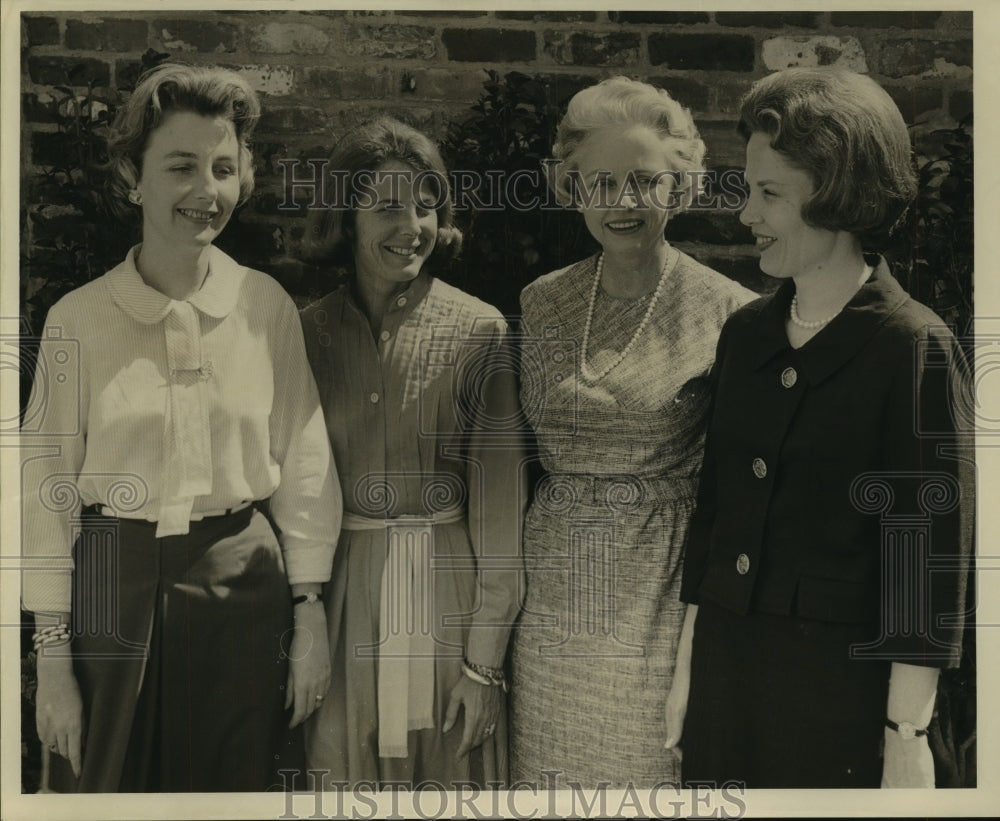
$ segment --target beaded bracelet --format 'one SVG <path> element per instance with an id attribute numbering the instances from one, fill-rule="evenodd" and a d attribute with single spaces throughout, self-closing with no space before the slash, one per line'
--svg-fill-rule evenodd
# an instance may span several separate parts
<path id="1" fill-rule="evenodd" d="M 508 686 L 502 669 L 489 667 L 484 665 L 477 665 L 463 658 L 463 673 L 472 680 L 484 686 L 499 686 L 503 688 L 504 692 L 508 692 Z"/>
<path id="2" fill-rule="evenodd" d="M 37 653 L 42 647 L 54 644 L 61 644 L 69 641 L 70 638 L 69 627 L 66 623 L 61 623 L 43 627 L 33 634 L 32 638 L 34 650 Z"/>

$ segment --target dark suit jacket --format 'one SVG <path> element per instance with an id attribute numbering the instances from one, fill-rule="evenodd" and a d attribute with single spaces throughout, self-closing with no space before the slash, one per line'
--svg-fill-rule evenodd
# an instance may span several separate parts
<path id="1" fill-rule="evenodd" d="M 864 652 L 879 658 L 938 666 L 957 664 L 974 501 L 973 427 L 968 366 L 957 341 L 935 314 L 907 296 L 880 259 L 874 273 L 839 316 L 796 351 L 789 344 L 783 327 L 795 285 L 787 280 L 773 297 L 759 300 L 734 313 L 721 332 L 714 373 L 715 395 L 696 510 L 688 539 L 681 598 L 691 603 L 708 600 L 741 614 L 753 611 L 872 625 L 872 644 Z"/>

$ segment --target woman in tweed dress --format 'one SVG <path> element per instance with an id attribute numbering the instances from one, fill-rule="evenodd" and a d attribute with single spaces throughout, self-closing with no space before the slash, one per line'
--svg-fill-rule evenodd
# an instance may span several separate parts
<path id="1" fill-rule="evenodd" d="M 576 94 L 560 126 L 553 154 L 562 161 L 553 185 L 564 201 L 575 203 L 603 252 L 536 280 L 523 291 L 522 407 L 537 436 L 545 477 L 538 485 L 525 525 L 524 548 L 528 578 L 525 608 L 514 639 L 512 697 L 512 778 L 546 787 L 570 783 L 648 786 L 680 776 L 673 752 L 665 748 L 665 708 L 684 611 L 679 595 L 681 554 L 700 466 L 709 396 L 708 377 L 719 331 L 728 315 L 755 295 L 670 246 L 663 236 L 667 221 L 690 196 L 705 150 L 689 114 L 663 90 L 618 76 Z"/>
<path id="2" fill-rule="evenodd" d="M 343 198 L 330 210 L 312 212 L 311 256 L 347 265 L 350 281 L 302 313 L 308 355 L 317 380 L 344 493 L 345 515 L 331 582 L 324 591 L 334 672 L 330 695 L 306 727 L 309 768 L 323 770 L 323 787 L 336 783 L 430 783 L 457 790 L 460 782 L 484 785 L 507 780 L 505 683 L 502 667 L 523 587 L 519 540 L 526 496 L 520 476 L 524 460 L 514 367 L 506 341 L 506 323 L 496 309 L 435 278 L 432 272 L 456 252 L 462 236 L 454 226 L 442 159 L 428 137 L 395 120 L 384 118 L 357 127 L 335 147 L 330 164 L 345 179 Z"/>

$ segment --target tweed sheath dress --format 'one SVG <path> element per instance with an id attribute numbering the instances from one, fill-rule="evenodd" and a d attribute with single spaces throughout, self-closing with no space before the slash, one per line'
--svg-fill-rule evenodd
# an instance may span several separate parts
<path id="1" fill-rule="evenodd" d="M 522 408 L 536 434 L 545 475 L 536 488 L 523 531 L 528 593 L 512 649 L 511 778 L 549 788 L 571 784 L 647 787 L 680 778 L 675 754 L 665 749 L 664 711 L 685 610 L 679 598 L 682 551 L 701 463 L 709 395 L 709 375 L 720 329 L 729 314 L 756 295 L 684 254 L 671 251 L 670 269 L 649 322 L 624 359 L 602 378 L 589 381 L 580 376 L 581 345 L 596 268 L 593 257 L 542 277 L 523 290 Z M 599 374 L 628 344 L 647 311 L 649 298 L 613 299 L 598 288 L 586 360 L 591 374 Z"/>

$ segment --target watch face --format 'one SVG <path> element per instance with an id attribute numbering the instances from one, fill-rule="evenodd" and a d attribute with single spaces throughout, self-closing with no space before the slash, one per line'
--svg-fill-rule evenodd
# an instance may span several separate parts
<path id="1" fill-rule="evenodd" d="M 898 726 L 898 733 L 901 739 L 906 740 L 911 740 L 916 737 L 916 728 L 911 722 L 900 722 Z"/>

